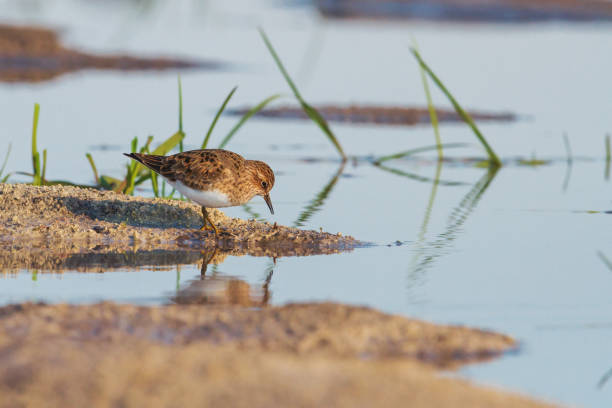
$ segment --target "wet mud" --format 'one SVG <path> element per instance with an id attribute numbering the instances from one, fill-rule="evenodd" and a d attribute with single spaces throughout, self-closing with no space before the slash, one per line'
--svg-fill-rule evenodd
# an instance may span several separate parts
<path id="1" fill-rule="evenodd" d="M 210 231 L 200 231 L 202 219 L 199 205 L 181 201 L 135 197 L 93 189 L 63 186 L 38 187 L 22 184 L 0 184 L 0 266 L 5 269 L 66 269 L 119 267 L 125 265 L 163 265 L 195 263 L 203 251 L 208 252 L 216 248 L 220 253 L 216 256 L 243 255 L 278 257 L 336 253 L 366 245 L 349 236 L 281 226 L 264 222 L 231 218 L 216 209 L 209 210 L 210 219 L 221 229 L 218 238 Z"/>
<path id="2" fill-rule="evenodd" d="M 328 122 L 338 122 L 364 124 L 399 125 L 417 125 L 430 123 L 430 115 L 427 108 L 411 107 L 358 106 L 354 105 L 348 106 L 325 105 L 315 107 Z M 290 106 L 281 106 L 277 108 L 269 108 L 258 112 L 256 116 L 280 119 L 310 119 L 300 107 Z M 507 112 L 493 113 L 470 111 L 472 118 L 478 121 L 496 121 L 509 122 L 517 120 L 517 115 Z M 453 110 L 438 109 L 437 113 L 439 122 L 458 122 L 462 121 L 461 117 Z M 226 111 L 230 114 L 237 115 L 244 115 L 251 108 L 242 108 Z"/>
<path id="3" fill-rule="evenodd" d="M 86 69 L 97 69 L 129 71 L 140 70 L 197 69 L 218 69 L 222 67 L 221 63 L 213 61 L 200 61 L 161 57 L 153 57 L 149 58 L 124 55 L 94 55 L 64 47 L 60 42 L 56 32 L 44 28 L 0 25 L 0 81 L 7 82 L 36 82 L 49 80 L 65 73 Z"/>
<path id="4" fill-rule="evenodd" d="M 441 326 L 381 313 L 368 308 L 330 304 L 297 304 L 259 309 L 238 307 L 194 306 L 174 305 L 159 307 L 143 307 L 102 303 L 88 306 L 22 304 L 0 307 L 0 406 L 125 406 L 246 406 L 250 407 L 277 406 L 405 406 L 408 400 L 411 406 L 538 407 L 545 405 L 520 396 L 474 386 L 463 380 L 438 377 L 436 367 L 448 368 L 494 356 L 515 348 L 515 340 L 503 335 L 461 327 Z"/>
<path id="5" fill-rule="evenodd" d="M 498 0 L 494 1 L 482 0 L 436 0 L 432 1 L 410 0 L 316 0 L 316 4 L 319 11 L 324 17 L 350 19 L 354 18 L 367 19 L 413 19 L 482 22 L 509 22 L 513 23 L 547 21 L 607 21 L 612 20 L 612 3 L 605 0 Z"/>

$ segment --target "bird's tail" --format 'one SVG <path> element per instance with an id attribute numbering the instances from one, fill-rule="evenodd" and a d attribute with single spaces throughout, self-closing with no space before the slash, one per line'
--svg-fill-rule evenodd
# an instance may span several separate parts
<path id="1" fill-rule="evenodd" d="M 164 163 L 164 156 L 152 155 L 145 154 L 139 153 L 124 153 L 124 155 L 139 162 L 150 169 L 159 174 L 161 174 L 161 169 Z"/>

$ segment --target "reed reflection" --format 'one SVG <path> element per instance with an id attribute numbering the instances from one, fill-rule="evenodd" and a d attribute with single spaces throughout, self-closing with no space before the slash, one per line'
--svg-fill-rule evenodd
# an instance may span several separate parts
<path id="1" fill-rule="evenodd" d="M 415 244 L 415 252 L 409 268 L 409 286 L 415 286 L 421 281 L 423 276 L 426 272 L 433 264 L 435 260 L 447 253 L 448 249 L 456 239 L 461 228 L 475 209 L 484 194 L 490 185 L 497 173 L 498 169 L 491 167 L 473 186 L 461 200 L 458 205 L 454 207 L 449 216 L 444 231 L 436 236 L 430 241 L 426 240 L 427 231 L 430 220 L 439 182 L 435 181 L 432 184 L 432 188 L 419 233 L 418 238 Z M 440 161 L 436 167 L 435 180 L 439 180 L 442 166 Z"/>

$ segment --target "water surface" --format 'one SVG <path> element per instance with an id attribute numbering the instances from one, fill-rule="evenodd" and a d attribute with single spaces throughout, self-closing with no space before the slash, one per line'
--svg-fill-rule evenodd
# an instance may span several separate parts
<path id="1" fill-rule="evenodd" d="M 262 199 L 253 199 L 249 213 L 240 207 L 228 209 L 228 215 L 251 218 L 255 214 L 270 221 L 351 235 L 375 245 L 342 254 L 280 259 L 232 257 L 206 271 L 211 282 L 242 281 L 259 294 L 267 282 L 268 304 L 326 300 L 367 305 L 389 312 L 440 322 L 482 327 L 510 334 L 522 341 L 521 351 L 495 361 L 463 368 L 458 375 L 538 397 L 580 406 L 605 406 L 612 396 L 612 384 L 596 385 L 612 364 L 610 342 L 612 273 L 597 255 L 598 250 L 612 260 L 610 183 L 605 174 L 604 134 L 611 131 L 609 116 L 612 105 L 608 84 L 612 65 L 609 43 L 612 26 L 600 24 L 480 25 L 417 23 L 334 22 L 320 19 L 312 9 L 262 1 L 257 8 L 249 2 L 174 2 L 172 7 L 157 2 L 143 9 L 120 2 L 101 8 L 97 2 L 61 1 L 32 2 L 33 8 L 23 8 L 19 2 L 4 1 L 3 21 L 60 26 L 68 45 L 94 51 L 178 55 L 234 62 L 232 71 L 183 73 L 186 147 L 197 148 L 218 105 L 234 84 L 240 86 L 232 106 L 256 103 L 273 92 L 289 92 L 255 31 L 262 24 L 306 97 L 313 103 L 425 104 L 418 68 L 406 48 L 414 34 L 424 56 L 466 107 L 483 110 L 515 112 L 525 117 L 514 124 L 482 124 L 481 129 L 507 164 L 494 174 L 466 159 L 484 156 L 467 127 L 458 123 L 441 127 L 444 142 L 470 142 L 472 146 L 447 152 L 453 159 L 438 168 L 433 153 L 387 163 L 393 172 L 371 165 L 369 158 L 434 143 L 430 127 L 333 126 L 348 154 L 360 158 L 341 167 L 332 146 L 312 123 L 257 119 L 245 125 L 228 147 L 250 158 L 266 160 L 278 174 L 272 196 L 277 214 L 270 216 Z M 49 150 L 48 178 L 93 182 L 84 153 L 92 152 L 102 174 L 121 175 L 130 138 L 154 134 L 158 140 L 173 133 L 177 128 L 176 72 L 123 74 L 87 71 L 35 85 L 0 85 L 1 144 L 13 143 L 10 170 L 29 170 L 29 141 L 33 102 L 42 103 L 38 146 Z M 105 300 L 146 304 L 164 304 L 201 277 L 200 262 L 180 266 L 121 268 L 100 273 L 31 271 L 4 272 L 0 285 L 0 303 L 34 300 L 87 303 Z M 212 143 L 218 143 L 237 118 L 221 118 Z M 519 165 L 517 158 L 552 160 L 543 166 Z M 574 161 L 568 164 L 562 134 L 567 133 Z M 436 104 L 447 106 L 442 95 L 434 93 Z M 152 195 L 147 186 L 139 194 Z M 92 24 L 104 17 L 106 25 Z"/>

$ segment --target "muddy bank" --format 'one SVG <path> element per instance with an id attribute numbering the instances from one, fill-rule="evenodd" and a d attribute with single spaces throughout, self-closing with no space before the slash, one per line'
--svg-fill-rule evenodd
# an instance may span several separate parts
<path id="1" fill-rule="evenodd" d="M 220 229 L 218 240 L 211 231 L 200 231 L 202 220 L 199 206 L 183 201 L 132 197 L 108 191 L 63 186 L 37 187 L 21 184 L 0 184 L 0 266 L 7 268 L 57 268 L 86 265 L 89 258 L 103 266 L 115 263 L 121 265 L 127 255 L 138 263 L 146 265 L 148 255 L 167 257 L 173 251 L 191 251 L 192 255 L 177 263 L 191 263 L 195 258 L 194 251 L 209 251 L 216 247 L 222 254 L 278 257 L 332 253 L 347 250 L 364 244 L 351 237 L 315 231 L 308 231 L 267 223 L 231 218 L 214 209 L 209 211 L 210 218 Z M 181 253 L 176 253 L 164 262 L 170 263 L 182 257 Z"/>
<path id="2" fill-rule="evenodd" d="M 316 6 L 322 15 L 329 18 L 355 18 L 378 19 L 416 19 L 458 21 L 511 22 L 566 21 L 607 21 L 612 20 L 612 3 L 605 0 L 498 0 L 494 1 L 482 0 L 366 0 L 316 0 Z"/>
<path id="3" fill-rule="evenodd" d="M 398 125 L 414 125 L 431 123 L 428 108 L 410 107 L 354 106 L 323 105 L 315 107 L 327 121 L 334 122 L 365 124 Z M 300 107 L 290 106 L 281 106 L 277 108 L 269 108 L 258 112 L 256 116 L 280 119 L 310 119 Z M 507 112 L 493 113 L 470 111 L 472 118 L 478 121 L 497 121 L 508 122 L 517 120 L 517 115 Z M 439 122 L 458 122 L 462 120 L 454 110 L 437 109 L 437 113 Z M 244 115 L 251 107 L 247 107 L 225 111 L 230 114 L 237 115 Z"/>
<path id="4" fill-rule="evenodd" d="M 187 306 L 140 307 L 104 303 L 90 306 L 49 306 L 26 304 L 0 308 L 0 406 L 160 406 L 382 406 L 410 406 L 534 407 L 543 405 L 519 396 L 472 386 L 468 382 L 436 376 L 435 366 L 453 366 L 498 354 L 516 346 L 514 340 L 502 335 L 459 327 L 441 326 L 384 314 L 365 308 L 328 304 L 307 304 L 255 309 Z"/>
<path id="5" fill-rule="evenodd" d="M 51 30 L 42 28 L 5 25 L 0 25 L 0 81 L 9 82 L 35 82 L 48 80 L 65 73 L 86 69 L 107 69 L 127 71 L 138 70 L 196 69 L 217 69 L 221 67 L 221 63 L 210 61 L 200 61 L 161 57 L 146 58 L 123 55 L 95 55 L 67 48 L 60 43 L 57 33 Z"/>

